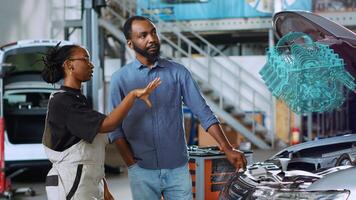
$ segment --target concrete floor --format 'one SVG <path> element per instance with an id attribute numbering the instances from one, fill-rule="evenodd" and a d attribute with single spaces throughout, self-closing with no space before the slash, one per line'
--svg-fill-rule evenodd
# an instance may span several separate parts
<path id="1" fill-rule="evenodd" d="M 32 197 L 24 195 L 16 195 L 14 199 L 17 200 L 42 200 L 46 199 L 43 176 L 42 178 L 35 174 L 25 175 L 29 177 L 20 177 L 12 183 L 13 188 L 28 187 L 32 187 L 36 192 L 36 196 Z M 123 173 L 117 174 L 107 174 L 108 183 L 110 188 L 110 190 L 117 200 L 132 200 L 130 192 L 129 181 L 128 182 L 127 172 L 126 168 L 123 168 Z M 277 152 L 277 150 L 254 150 L 253 159 L 254 157 L 254 162 L 264 161 L 266 159 Z"/>
<path id="2" fill-rule="evenodd" d="M 122 173 L 118 174 L 106 174 L 111 193 L 113 194 L 116 200 L 132 200 L 131 195 L 131 193 L 129 185 L 129 181 L 127 176 L 127 172 L 126 168 L 124 168 Z M 32 179 L 30 180 L 23 180 L 27 178 L 21 177 L 19 177 L 19 180 L 15 180 L 12 185 L 13 185 L 13 188 L 23 188 L 30 187 L 35 190 L 36 194 L 36 195 L 32 197 L 28 195 L 22 194 L 15 195 L 15 200 L 45 200 L 46 198 L 45 190 L 44 186 L 44 182 L 43 178 L 28 176 L 28 179 Z"/>

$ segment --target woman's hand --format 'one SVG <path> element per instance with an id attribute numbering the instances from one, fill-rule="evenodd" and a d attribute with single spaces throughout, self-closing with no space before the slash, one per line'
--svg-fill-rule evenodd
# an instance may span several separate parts
<path id="1" fill-rule="evenodd" d="M 148 97 L 152 92 L 155 89 L 161 84 L 160 78 L 158 77 L 157 77 L 146 86 L 146 88 L 140 89 L 136 89 L 135 88 L 134 93 L 137 98 L 139 98 L 144 101 L 147 105 L 147 106 L 151 108 L 152 107 L 152 103 L 150 101 Z"/>

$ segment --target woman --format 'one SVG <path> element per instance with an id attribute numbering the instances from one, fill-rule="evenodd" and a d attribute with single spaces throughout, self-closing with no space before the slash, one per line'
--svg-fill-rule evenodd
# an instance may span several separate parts
<path id="1" fill-rule="evenodd" d="M 59 42 L 56 47 L 50 50 L 43 59 L 45 66 L 42 72 L 42 76 L 45 81 L 53 84 L 64 78 L 64 82 L 59 91 L 51 95 L 49 102 L 43 141 L 46 153 L 53 165 L 47 176 L 46 183 L 46 190 L 48 199 L 54 199 L 58 200 L 69 199 L 83 200 L 104 198 L 104 185 L 106 186 L 104 175 L 105 146 L 108 142 L 107 135 L 97 133 L 106 133 L 114 130 L 123 119 L 135 102 L 136 98 L 140 98 L 151 108 L 151 103 L 148 98 L 149 94 L 160 84 L 160 79 L 156 78 L 143 89 L 136 89 L 130 92 L 120 104 L 107 116 L 91 109 L 86 98 L 80 91 L 82 82 L 90 80 L 93 72 L 93 66 L 90 60 L 87 50 L 77 45 L 68 45 L 59 47 Z M 111 197 L 110 193 L 106 192 L 105 199 Z"/>

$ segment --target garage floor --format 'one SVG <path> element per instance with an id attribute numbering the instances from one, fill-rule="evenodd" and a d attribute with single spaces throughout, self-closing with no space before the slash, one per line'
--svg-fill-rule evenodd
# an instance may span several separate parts
<path id="1" fill-rule="evenodd" d="M 128 178 L 127 177 L 127 173 L 125 170 L 125 172 L 118 175 L 109 174 L 107 175 L 109 187 L 116 200 L 131 200 L 131 196 Z M 13 183 L 14 188 L 26 187 L 30 187 L 34 189 L 36 192 L 36 196 L 33 197 L 24 195 L 17 195 L 15 196 L 15 200 L 45 200 L 46 198 L 44 186 L 44 182 L 42 181 L 37 180 L 37 182 L 34 178 L 34 182 L 28 183 L 24 181 L 17 181 Z"/>
<path id="2" fill-rule="evenodd" d="M 130 192 L 129 182 L 128 180 L 126 168 L 125 168 L 123 173 L 119 174 L 107 174 L 108 183 L 111 191 L 117 200 L 132 200 Z M 40 180 L 34 175 L 36 177 L 31 177 L 27 178 L 19 177 L 19 180 L 13 181 L 13 188 L 28 187 L 33 188 L 36 192 L 36 196 L 32 197 L 23 195 L 17 195 L 14 200 L 45 200 L 46 198 L 44 186 L 44 180 Z M 262 161 L 266 159 L 277 152 L 277 150 L 254 150 L 253 159 L 254 157 L 254 162 Z"/>

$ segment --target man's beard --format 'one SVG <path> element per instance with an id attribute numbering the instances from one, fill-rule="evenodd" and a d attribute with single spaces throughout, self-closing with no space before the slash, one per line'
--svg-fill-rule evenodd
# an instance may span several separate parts
<path id="1" fill-rule="evenodd" d="M 157 49 L 154 53 L 150 53 L 147 49 L 146 47 L 146 49 L 142 49 L 137 46 L 134 44 L 133 43 L 133 48 L 135 52 L 141 55 L 146 58 L 150 61 L 153 62 L 151 61 L 156 61 L 160 54 L 160 44 L 157 44 Z"/>

